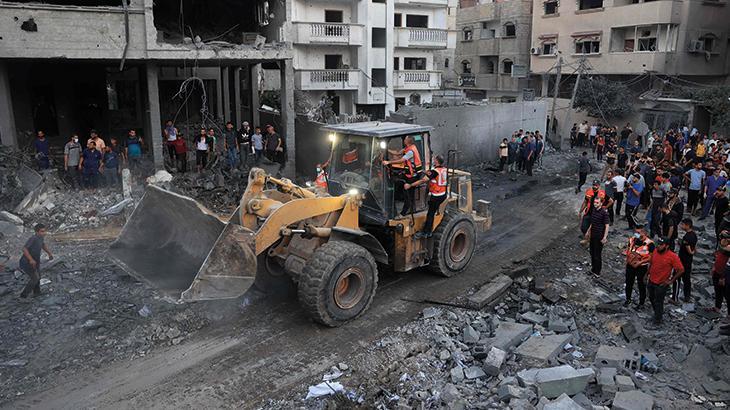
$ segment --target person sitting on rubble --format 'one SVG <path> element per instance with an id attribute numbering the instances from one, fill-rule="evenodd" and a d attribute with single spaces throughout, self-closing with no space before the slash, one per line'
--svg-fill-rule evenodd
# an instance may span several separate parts
<path id="1" fill-rule="evenodd" d="M 45 251 L 51 261 L 54 257 L 45 243 L 44 238 L 46 234 L 46 226 L 40 223 L 34 226 L 35 233 L 25 244 L 22 250 L 22 255 L 19 262 L 19 269 L 29 277 L 28 282 L 20 294 L 20 298 L 26 298 L 32 292 L 34 298 L 41 294 L 40 281 L 41 251 Z"/>

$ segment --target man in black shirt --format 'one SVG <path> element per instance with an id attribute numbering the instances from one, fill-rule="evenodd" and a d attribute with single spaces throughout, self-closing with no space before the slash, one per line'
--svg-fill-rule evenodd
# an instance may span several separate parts
<path id="1" fill-rule="evenodd" d="M 729 201 L 726 194 L 726 185 L 721 185 L 723 186 L 718 187 L 715 193 L 715 197 L 714 201 L 715 207 L 715 223 L 714 225 L 715 229 L 716 239 L 719 237 L 720 229 L 723 219 L 725 215 L 728 210 L 729 205 Z"/>
<path id="2" fill-rule="evenodd" d="M 34 229 L 36 234 L 28 239 L 22 251 L 22 256 L 19 262 L 19 267 L 25 274 L 29 276 L 29 280 L 20 295 L 21 298 L 26 298 L 32 292 L 34 297 L 41 294 L 40 287 L 40 273 L 41 251 L 45 251 L 49 257 L 49 259 L 53 259 L 53 255 L 45 244 L 44 239 L 46 232 L 46 227 L 42 224 L 37 224 Z"/>
<path id="3" fill-rule="evenodd" d="M 683 283 L 684 302 L 689 303 L 691 300 L 691 275 L 692 265 L 698 239 L 696 234 L 693 230 L 693 222 L 691 218 L 685 218 L 680 222 L 680 227 L 685 233 L 680 242 L 680 247 L 678 255 L 684 268 L 684 272 L 677 281 L 673 282 L 672 300 L 677 303 L 679 294 L 679 281 Z"/>
<path id="4" fill-rule="evenodd" d="M 617 168 L 622 170 L 626 168 L 629 158 L 628 154 L 626 152 L 624 147 L 620 147 L 618 148 L 617 161 Z"/>
<path id="5" fill-rule="evenodd" d="M 602 268 L 602 255 L 603 247 L 607 242 L 607 238 L 610 222 L 608 212 L 605 206 L 610 199 L 606 197 L 605 200 L 596 195 L 593 199 L 593 210 L 590 214 L 590 225 L 585 235 L 585 239 L 589 241 L 591 260 L 591 272 L 595 275 L 600 275 Z"/>

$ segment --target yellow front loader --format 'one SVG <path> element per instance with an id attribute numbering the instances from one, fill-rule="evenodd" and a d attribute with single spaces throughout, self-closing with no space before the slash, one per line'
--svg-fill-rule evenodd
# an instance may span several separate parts
<path id="1" fill-rule="evenodd" d="M 286 179 L 273 178 L 257 167 L 250 171 L 248 185 L 238 208 L 228 220 L 221 219 L 192 199 L 153 186 L 149 187 L 118 238 L 110 247 L 111 258 L 127 272 L 175 300 L 190 301 L 240 297 L 261 276 L 289 275 L 297 285 L 300 304 L 314 320 L 329 326 L 337 326 L 361 315 L 372 302 L 377 286 L 379 264 L 400 273 L 424 267 L 445 276 L 450 276 L 467 268 L 474 252 L 478 232 L 488 229 L 491 224 L 491 215 L 473 213 L 470 174 L 449 168 L 449 195 L 434 220 L 434 235 L 430 238 L 415 237 L 415 233 L 422 229 L 426 216 L 426 187 L 416 191 L 416 206 L 412 214 L 401 216 L 395 212 L 404 198 L 397 171 L 382 165 L 383 159 L 390 159 L 401 147 L 406 134 L 415 138 L 429 166 L 429 128 L 405 124 L 372 122 L 331 127 L 333 143 L 327 193 L 298 186 Z"/>

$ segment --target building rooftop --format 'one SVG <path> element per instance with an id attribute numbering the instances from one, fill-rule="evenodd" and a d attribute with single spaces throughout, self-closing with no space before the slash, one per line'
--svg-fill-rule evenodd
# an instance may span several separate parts
<path id="1" fill-rule="evenodd" d="M 432 127 L 412 124 L 391 122 L 382 122 L 372 121 L 368 122 L 326 125 L 323 130 L 339 133 L 355 135 L 368 136 L 376 138 L 384 138 L 432 131 Z"/>

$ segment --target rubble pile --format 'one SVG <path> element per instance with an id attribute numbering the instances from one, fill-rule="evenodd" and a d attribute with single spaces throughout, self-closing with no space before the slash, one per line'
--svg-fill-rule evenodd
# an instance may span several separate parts
<path id="1" fill-rule="evenodd" d="M 26 164 L 27 164 L 30 158 L 18 150 L 8 146 L 0 145 L 0 209 L 8 210 L 12 209 L 23 200 L 29 191 L 28 187 L 24 186 L 23 171 L 31 171 Z"/>
<path id="2" fill-rule="evenodd" d="M 95 241 L 74 244 L 56 243 L 49 244 L 57 257 L 51 261 L 44 259 L 42 263 L 41 297 L 20 300 L 17 296 L 28 278 L 18 271 L 8 270 L 0 272 L 0 339 L 4 341 L 0 346 L 0 403 L 28 392 L 35 391 L 48 386 L 51 381 L 105 366 L 113 362 L 147 355 L 152 350 L 166 346 L 184 345 L 194 334 L 220 318 L 222 307 L 218 304 L 214 310 L 207 304 L 171 304 L 165 301 L 153 290 L 132 278 L 111 264 L 106 258 L 104 249 L 108 246 L 108 242 Z"/>
<path id="3" fill-rule="evenodd" d="M 509 271 L 449 305 L 426 307 L 418 320 L 395 329 L 350 363 L 350 372 L 337 379 L 343 386 L 343 392 L 322 398 L 303 400 L 303 396 L 289 401 L 287 405 L 326 409 L 333 401 L 347 399 L 374 408 L 539 409 L 584 409 L 721 408 L 730 403 L 730 339 L 719 332 L 721 323 L 719 315 L 704 309 L 712 305 L 712 295 L 707 274 L 714 245 L 702 227 L 695 263 L 693 304 L 666 305 L 665 324 L 658 328 L 651 325 L 652 312 L 648 300 L 643 308 L 624 307 L 624 257 L 621 253 L 626 239 L 620 234 L 613 235 L 604 252 L 604 274 L 599 278 L 590 275 L 587 254 L 571 230 L 531 262 Z"/>
<path id="4" fill-rule="evenodd" d="M 221 167 L 217 167 L 212 170 L 207 170 L 201 174 L 193 172 L 175 174 L 171 184 L 171 189 L 181 194 L 195 199 L 213 211 L 223 214 L 227 214 L 235 210 L 246 188 L 248 180 L 248 174 L 245 170 L 233 169 L 225 169 Z"/>

